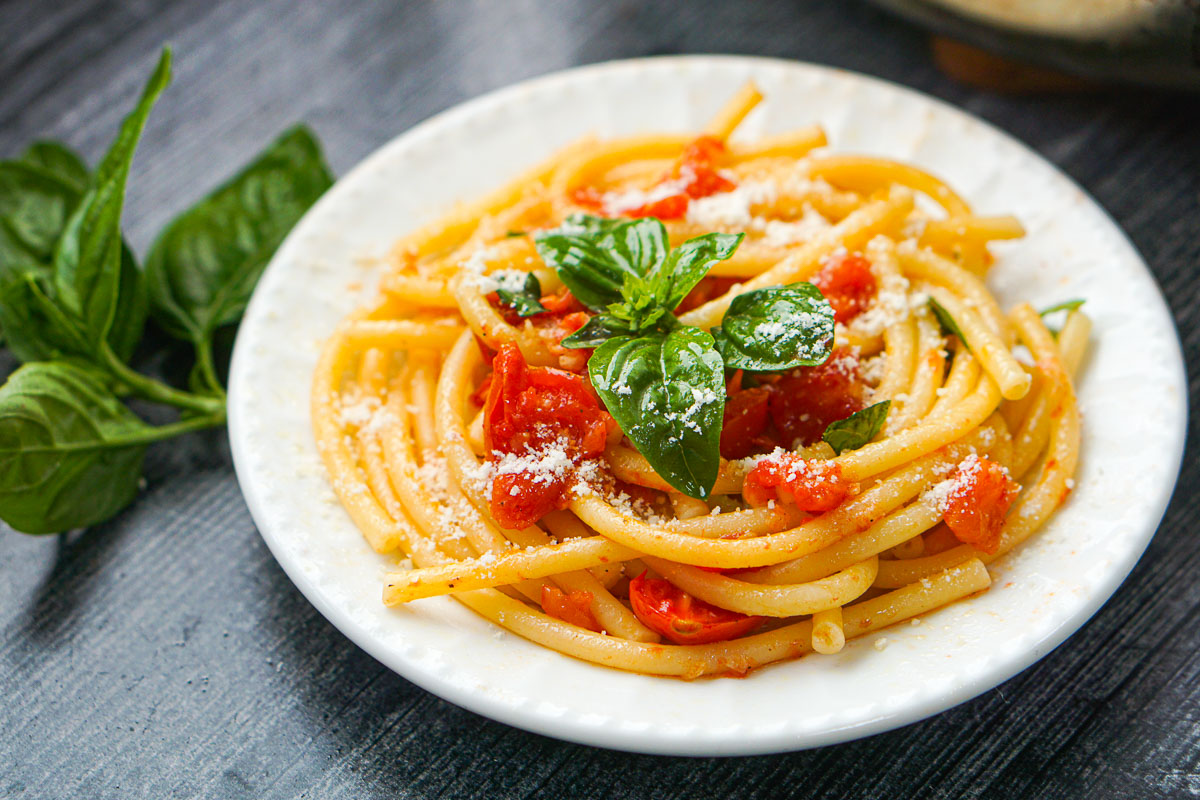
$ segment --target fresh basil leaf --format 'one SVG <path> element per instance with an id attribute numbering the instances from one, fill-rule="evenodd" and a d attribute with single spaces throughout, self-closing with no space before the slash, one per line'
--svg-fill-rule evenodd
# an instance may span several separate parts
<path id="1" fill-rule="evenodd" d="M 1055 304 L 1039 311 L 1039 315 L 1043 317 L 1060 311 L 1074 311 L 1080 308 L 1086 301 L 1083 299 L 1073 299 Z"/>
<path id="2" fill-rule="evenodd" d="M 657 268 L 668 252 L 667 234 L 664 225 L 655 218 L 616 221 L 582 215 L 572 215 L 561 228 L 535 235 L 535 248 L 546 264 L 555 270 L 577 299 L 595 311 L 601 311 L 610 305 L 625 300 L 623 288 L 629 280 L 635 281 Z"/>
<path id="3" fill-rule="evenodd" d="M 30 261 L 19 261 L 12 256 L 14 249 L 5 239 L 4 231 L 0 231 L 0 307 L 0 328 L 4 329 L 9 350 L 22 362 L 40 361 L 61 357 L 74 356 L 89 359 L 93 349 L 92 343 L 80 327 L 47 295 L 43 279 L 47 271 L 46 266 Z"/>
<path id="4" fill-rule="evenodd" d="M 831 353 L 834 339 L 834 313 L 829 303 L 812 283 L 802 282 L 781 286 L 773 286 L 744 293 L 734 298 L 720 326 L 711 329 L 714 340 L 727 368 L 757 371 L 776 371 L 824 363 Z"/>
<path id="5" fill-rule="evenodd" d="M 934 298 L 930 297 L 928 303 L 934 315 L 943 331 L 943 333 L 957 337 L 966 349 L 970 352 L 971 348 L 962 334 L 961 330 L 956 322 L 947 310 Z"/>
<path id="6" fill-rule="evenodd" d="M 655 281 L 655 295 L 661 305 L 673 311 L 693 288 L 705 277 L 715 264 L 731 257 L 745 236 L 741 233 L 737 234 L 710 233 L 688 240 L 672 250 L 651 278 Z"/>
<path id="7" fill-rule="evenodd" d="M 670 309 L 658 303 L 653 295 L 647 290 L 643 290 L 640 283 L 626 284 L 623 290 L 627 299 L 622 302 L 610 304 L 605 315 L 632 333 L 640 332 L 665 324 L 668 328 L 673 326 L 667 321 L 673 319 Z"/>
<path id="8" fill-rule="evenodd" d="M 839 454 L 846 450 L 851 450 L 860 448 L 872 440 L 882 428 L 889 412 L 891 401 L 887 400 L 867 407 L 853 414 L 848 418 L 830 423 L 821 437 Z"/>
<path id="9" fill-rule="evenodd" d="M 90 525 L 113 516 L 135 497 L 146 444 L 157 437 L 156 430 L 133 415 L 90 370 L 63 362 L 39 362 L 20 367 L 0 389 L 0 517 L 15 529 L 29 533 L 52 533 Z"/>
<path id="10" fill-rule="evenodd" d="M 120 221 L 124 187 L 121 181 L 113 179 L 85 194 L 80 206 L 68 221 L 56 248 L 52 267 L 50 288 L 56 303 L 63 308 L 91 341 L 105 341 L 114 316 L 120 279 L 121 246 Z"/>
<path id="11" fill-rule="evenodd" d="M 518 238 L 527 235 L 527 231 L 513 230 L 508 230 L 505 234 L 505 238 Z"/>
<path id="12" fill-rule="evenodd" d="M 149 305 L 144 276 L 131 249 L 122 241 L 116 307 L 107 336 L 108 344 L 120 360 L 128 362 L 142 338 L 149 309 Z"/>
<path id="13" fill-rule="evenodd" d="M 656 218 L 648 217 L 627 221 L 604 230 L 599 239 L 600 244 L 608 251 L 627 276 L 648 276 L 660 268 L 670 250 L 667 231 L 663 223 Z"/>
<path id="14" fill-rule="evenodd" d="M 81 196 L 79 189 L 55 176 L 23 162 L 0 162 L 0 226 L 6 230 L 12 244 L 17 245 L 36 261 L 49 262 L 53 255 L 55 246 L 69 218 L 77 207 Z"/>
<path id="15" fill-rule="evenodd" d="M 133 110 L 124 118 L 116 136 L 98 165 L 92 180 L 95 186 L 102 186 L 115 178 L 123 189 L 132 161 L 133 156 L 150 112 L 158 98 L 172 80 L 172 50 L 168 47 L 164 47 L 154 70 L 144 87 L 141 95 Z"/>
<path id="16" fill-rule="evenodd" d="M 497 294 L 503 304 L 515 310 L 520 317 L 527 317 L 548 311 L 540 301 L 542 293 L 539 279 L 532 273 L 527 273 L 521 288 L 517 290 L 513 290 L 502 287 L 497 289 Z"/>
<path id="17" fill-rule="evenodd" d="M 21 162 L 51 175 L 72 188 L 80 195 L 88 188 L 91 177 L 88 167 L 79 155 L 61 143 L 52 141 L 38 141 L 29 146 L 21 158 Z"/>
<path id="18" fill-rule="evenodd" d="M 605 314 L 600 314 L 589 318 L 585 325 L 562 340 L 561 345 L 566 348 L 579 349 L 588 349 L 597 347 L 613 337 L 630 335 L 631 331 L 618 319 Z"/>
<path id="19" fill-rule="evenodd" d="M 589 376 L 605 404 L 632 443 L 664 480 L 690 497 L 706 498 L 715 483 L 719 467 L 719 443 L 724 407 L 724 366 L 709 334 L 697 328 L 681 326 L 669 332 L 637 337 L 618 336 L 605 341 L 588 360 Z"/>
<path id="20" fill-rule="evenodd" d="M 88 191 L 65 227 L 55 249 L 51 279 L 52 296 L 56 303 L 72 317 L 92 342 L 106 342 L 116 312 L 121 282 L 122 244 L 120 222 L 126 183 L 134 151 L 151 109 L 170 80 L 171 53 L 165 48 L 154 72 L 150 77 L 136 106 L 124 120 L 115 139 L 97 169 L 93 188 Z"/>
<path id="21" fill-rule="evenodd" d="M 284 133 L 232 179 L 169 224 L 154 243 L 144 264 L 152 312 L 161 326 L 173 336 L 204 344 L 217 327 L 238 320 L 266 263 L 296 222 L 332 183 L 333 177 L 325 164 L 317 141 L 306 127 L 298 126 Z"/>
<path id="22" fill-rule="evenodd" d="M 68 148 L 53 142 L 37 142 L 28 149 L 19 162 L 0 162 L 0 326 L 6 321 L 14 335 L 9 337 L 11 349 L 21 361 L 42 360 L 63 356 L 89 357 L 95 341 L 72 314 L 58 306 L 51 280 L 51 264 L 56 246 L 90 182 L 85 163 Z M 120 358 L 128 359 L 140 337 L 147 311 L 140 271 L 127 246 L 121 246 L 117 307 L 107 341 Z"/>

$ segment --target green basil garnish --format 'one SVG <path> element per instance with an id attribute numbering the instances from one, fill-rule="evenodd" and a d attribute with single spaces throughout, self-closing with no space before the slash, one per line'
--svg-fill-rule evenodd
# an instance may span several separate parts
<path id="1" fill-rule="evenodd" d="M 225 423 L 224 391 L 213 369 L 214 328 L 237 320 L 265 263 L 291 226 L 332 181 L 313 137 L 301 128 L 284 136 L 230 182 L 169 225 L 152 249 L 147 269 L 161 326 L 170 334 L 191 340 L 198 358 L 188 392 L 133 370 L 127 363 L 143 335 L 148 306 L 147 281 L 122 236 L 120 222 L 130 164 L 151 108 L 170 80 L 171 52 L 165 49 L 140 98 L 94 172 L 66 146 L 52 142 L 36 142 L 17 160 L 0 162 L 0 324 L 13 355 L 25 362 L 0 389 L 0 517 L 16 529 L 34 533 L 59 532 L 109 519 L 133 499 L 141 476 L 142 457 L 149 443 Z M 140 420 L 117 396 L 130 395 L 180 409 L 179 422 L 155 426 Z"/>
<path id="2" fill-rule="evenodd" d="M 168 225 L 153 244 L 146 260 L 145 270 L 152 312 L 160 325 L 172 335 L 194 344 L 200 364 L 216 329 L 239 319 L 269 258 L 302 215 L 332 183 L 333 178 L 325 164 L 318 144 L 308 129 L 300 125 L 284 133 L 238 173 Z"/>
<path id="3" fill-rule="evenodd" d="M 947 310 L 935 298 L 929 297 L 928 304 L 945 335 L 956 336 L 966 349 L 971 353 L 971 349 L 956 322 Z"/>
<path id="4" fill-rule="evenodd" d="M 872 440 L 882 429 L 890 408 L 891 400 L 885 400 L 854 413 L 848 418 L 831 423 L 821 437 L 839 454 L 846 450 L 852 450 L 860 448 Z"/>
<path id="5" fill-rule="evenodd" d="M 1039 311 L 1039 315 L 1043 317 L 1060 311 L 1074 311 L 1080 308 L 1087 301 L 1078 298 L 1061 302 L 1048 307 Z"/>
<path id="6" fill-rule="evenodd" d="M 503 304 L 515 310 L 520 317 L 527 317 L 548 311 L 540 301 L 542 294 L 539 279 L 532 273 L 527 273 L 521 287 L 515 290 L 502 287 L 497 289 L 497 295 Z"/>
<path id="7" fill-rule="evenodd" d="M 652 218 L 616 221 L 602 221 L 581 215 L 570 217 L 563 229 L 576 232 L 566 233 L 551 231 L 535 235 L 535 247 L 547 265 L 553 267 L 577 299 L 595 311 L 601 311 L 611 304 L 626 300 L 622 288 L 628 278 L 638 279 L 652 271 L 665 257 L 668 251 L 666 229 L 659 220 Z"/>
<path id="8" fill-rule="evenodd" d="M 141 462 L 146 446 L 160 430 L 148 425 L 132 414 L 91 370 L 65 362 L 37 362 L 20 367 L 6 382 L 0 394 L 0 516 L 13 527 L 29 533 L 52 533 L 93 524 L 112 516 L 134 498 L 141 475 Z"/>
<path id="9" fill-rule="evenodd" d="M 597 349 L 588 362 L 589 375 L 610 413 L 658 474 L 672 486 L 691 497 L 707 498 L 716 479 L 720 463 L 719 444 L 724 408 L 724 366 L 709 334 L 695 327 L 681 326 L 669 332 L 636 337 L 621 336 L 609 339 Z"/>
<path id="10" fill-rule="evenodd" d="M 811 366 L 824 363 L 831 355 L 834 338 L 834 313 L 830 304 L 812 283 L 803 282 L 782 286 L 773 286 L 744 293 L 734 298 L 720 326 L 713 328 L 712 333 L 727 368 L 757 371 L 779 371 L 801 366 Z"/>
<path id="11" fill-rule="evenodd" d="M 709 495 L 720 463 L 719 445 L 724 405 L 723 375 L 726 369 L 773 371 L 823 363 L 831 353 L 834 334 L 833 310 L 815 286 L 807 283 L 770 287 L 735 297 L 722 325 L 709 333 L 680 323 L 673 311 L 717 262 L 731 258 L 743 236 L 713 233 L 694 238 L 671 250 L 665 228 L 658 219 L 619 220 L 573 214 L 556 230 L 534 235 L 538 252 L 578 298 L 598 314 L 562 342 L 565 347 L 596 348 L 588 362 L 589 375 L 605 404 L 632 443 L 669 484 L 694 498 Z"/>
<path id="12" fill-rule="evenodd" d="M 631 334 L 631 330 L 621 325 L 618 319 L 605 315 L 598 315 L 590 318 L 584 326 L 562 340 L 561 345 L 566 348 L 581 349 L 595 348 L 606 341 L 616 336 L 627 336 Z"/>

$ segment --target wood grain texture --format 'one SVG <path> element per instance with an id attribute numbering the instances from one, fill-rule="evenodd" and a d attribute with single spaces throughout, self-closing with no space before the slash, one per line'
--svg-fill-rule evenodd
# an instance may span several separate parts
<path id="1" fill-rule="evenodd" d="M 695 760 L 634 756 L 565 744 L 500 725 L 440 701 L 380 666 L 324 621 L 289 582 L 256 534 L 237 487 L 223 433 L 201 435 L 150 450 L 148 486 L 136 505 L 112 522 L 84 534 L 39 538 L 0 533 L 0 797 L 627 798 L 751 797 L 778 798 L 1136 798 L 1200 796 L 1200 617 L 1196 429 L 1193 423 L 1179 490 L 1149 550 L 1124 586 L 1088 625 L 1037 665 L 985 695 L 923 723 L 846 745 L 772 757 Z M 885 77 L 958 104 L 1028 142 L 1092 192 L 1129 234 L 1161 282 L 1184 339 L 1194 406 L 1200 383 L 1200 102 L 1142 91 L 1041 98 L 1004 98 L 959 87 L 935 72 L 922 34 L 862 5 L 778 0 L 752 3 L 523 2 L 117 2 L 74 0 L 0 4 L 0 154 L 10 155 L 38 135 L 64 139 L 96 159 L 165 40 L 176 46 L 177 78 L 152 117 L 132 174 L 125 226 L 140 251 L 162 224 L 296 119 L 312 123 L 339 173 L 413 123 L 469 97 L 545 71 L 607 59 L 680 52 L 732 52 L 811 60 Z M 185 355 L 160 343 L 145 352 L 148 365 L 171 373 L 186 369 Z"/>

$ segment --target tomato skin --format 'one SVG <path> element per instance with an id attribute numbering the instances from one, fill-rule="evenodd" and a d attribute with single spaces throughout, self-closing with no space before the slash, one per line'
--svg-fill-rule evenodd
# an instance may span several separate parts
<path id="1" fill-rule="evenodd" d="M 641 622 L 673 643 L 682 645 L 701 644 L 726 640 L 748 633 L 762 625 L 766 618 L 755 616 L 749 616 L 717 607 L 690 595 L 664 579 L 648 577 L 644 572 L 630 581 L 629 594 L 632 609 Z"/>
<path id="2" fill-rule="evenodd" d="M 592 351 L 588 349 L 564 348 L 561 343 L 563 339 L 583 327 L 591 317 L 586 307 L 566 288 L 557 293 L 544 295 L 539 299 L 546 311 L 522 317 L 512 308 L 503 304 L 496 292 L 489 294 L 487 299 L 507 323 L 518 328 L 530 328 L 545 343 L 547 351 L 558 357 L 559 367 L 574 372 L 582 372 Z M 480 341 L 481 348 L 486 348 L 485 344 Z"/>
<path id="3" fill-rule="evenodd" d="M 591 610 L 593 596 L 591 592 L 583 591 L 573 591 L 565 593 L 556 587 L 547 584 L 542 586 L 541 597 L 541 604 L 544 612 L 567 623 L 598 633 L 602 631 Z"/>
<path id="4" fill-rule="evenodd" d="M 808 445 L 819 440 L 829 424 L 847 417 L 865 407 L 864 396 L 865 383 L 862 377 L 857 358 L 849 349 L 837 348 L 823 365 L 812 367 L 800 367 L 788 373 L 771 386 L 770 414 L 785 446 Z"/>
<path id="5" fill-rule="evenodd" d="M 972 545 L 984 553 L 994 554 L 999 546 L 1004 520 L 1020 488 L 1003 467 L 984 456 L 972 462 L 967 470 L 960 467 L 956 490 L 948 497 L 943 520 L 959 541 Z"/>
<path id="6" fill-rule="evenodd" d="M 833 307 L 836 322 L 845 323 L 867 310 L 877 293 L 878 285 L 868 260 L 861 253 L 842 253 L 831 256 L 825 260 L 824 267 L 812 280 Z"/>
<path id="7" fill-rule="evenodd" d="M 653 217 L 664 220 L 680 219 L 686 215 L 689 204 L 689 196 L 684 193 L 677 193 L 631 209 L 623 210 L 619 215 L 624 217 L 635 218 Z"/>
<path id="8" fill-rule="evenodd" d="M 588 187 L 579 187 L 571 191 L 569 195 L 572 202 L 579 206 L 598 213 L 602 213 L 604 206 L 604 194 L 594 187 L 586 186 Z"/>
<path id="9" fill-rule="evenodd" d="M 720 455 L 727 459 L 740 459 L 750 455 L 762 447 L 764 431 L 768 423 L 770 392 L 764 387 L 756 387 L 739 391 L 730 396 L 726 401 L 720 441 Z"/>
<path id="10" fill-rule="evenodd" d="M 734 189 L 736 184 L 718 173 L 713 165 L 727 152 L 724 143 L 715 137 L 702 135 L 685 146 L 678 172 L 678 176 L 684 181 L 686 187 L 685 192 L 689 198 L 697 199 Z"/>
<path id="11" fill-rule="evenodd" d="M 483 411 L 485 446 L 493 462 L 505 454 L 523 455 L 564 441 L 567 454 L 574 462 L 599 455 L 604 449 L 611 425 L 615 424 L 599 402 L 582 376 L 559 369 L 528 366 L 516 345 L 510 343 L 502 346 L 493 360 L 493 371 Z M 569 501 L 570 475 L 536 477 L 526 471 L 495 476 L 490 507 L 493 516 L 502 527 L 516 529 L 527 527 L 552 510 L 564 508 Z"/>
<path id="12" fill-rule="evenodd" d="M 701 136 L 687 144 L 676 167 L 660 181 L 659 186 L 669 182 L 676 185 L 678 190 L 666 196 L 640 206 L 621 210 L 615 215 L 630 218 L 653 217 L 664 220 L 680 219 L 686 216 L 691 201 L 736 188 L 736 184 L 718 172 L 714 164 L 725 154 L 724 142 L 708 135 Z M 606 194 L 591 186 L 577 188 L 571 191 L 570 198 L 576 205 L 606 216 L 610 214 L 606 202 Z"/>
<path id="13" fill-rule="evenodd" d="M 851 483 L 844 478 L 840 465 L 833 461 L 809 460 L 792 453 L 779 453 L 758 463 L 747 475 L 743 484 L 743 496 L 752 507 L 764 507 L 774 500 L 796 505 L 800 510 L 813 514 L 822 513 L 838 507 L 850 493 Z"/>

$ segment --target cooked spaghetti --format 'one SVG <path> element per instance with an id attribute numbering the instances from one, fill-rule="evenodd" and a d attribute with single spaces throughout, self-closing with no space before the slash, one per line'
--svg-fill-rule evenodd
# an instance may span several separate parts
<path id="1" fill-rule="evenodd" d="M 985 285 L 990 242 L 1023 235 L 1015 218 L 978 216 L 951 188 L 923 170 L 886 159 L 824 153 L 825 135 L 815 127 L 745 143 L 729 137 L 762 97 L 747 85 L 698 136 L 659 135 L 577 143 L 485 197 L 402 239 L 392 251 L 377 303 L 350 316 L 327 342 L 314 375 L 312 409 L 317 444 L 340 500 L 373 548 L 397 560 L 382 589 L 386 605 L 449 594 L 490 621 L 539 644 L 597 664 L 655 675 L 735 674 L 806 653 L 837 654 L 846 641 L 988 589 L 987 566 L 1036 532 L 1071 492 L 1081 428 L 1071 378 L 1083 356 L 1091 325 L 1076 303 L 1062 304 L 1063 327 L 1052 332 L 1027 302 L 1004 313 Z"/>

